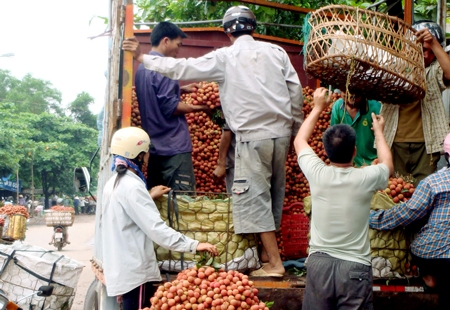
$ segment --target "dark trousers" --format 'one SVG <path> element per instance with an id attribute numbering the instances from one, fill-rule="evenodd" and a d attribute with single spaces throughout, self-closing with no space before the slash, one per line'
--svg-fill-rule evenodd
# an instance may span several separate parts
<path id="1" fill-rule="evenodd" d="M 439 309 L 450 309 L 450 281 L 449 283 L 450 275 L 450 259 L 427 259 L 419 257 L 412 255 L 414 265 L 415 263 L 419 269 L 420 276 L 425 276 L 427 275 L 435 277 L 436 281 L 436 287 L 435 289 L 439 296 L 438 302 L 439 306 Z"/>
<path id="2" fill-rule="evenodd" d="M 394 170 L 404 177 L 411 175 L 417 180 L 413 183 L 417 187 L 420 181 L 436 171 L 438 162 L 440 158 L 440 153 L 427 154 L 425 144 L 424 142 L 418 143 L 394 142 L 391 149 L 393 157 Z"/>
<path id="3" fill-rule="evenodd" d="M 146 307 L 151 307 L 150 299 L 154 294 L 157 288 L 153 282 L 148 282 L 134 289 L 127 293 L 122 296 L 122 310 L 137 310 L 142 309 Z"/>
<path id="4" fill-rule="evenodd" d="M 182 153 L 171 156 L 164 156 L 150 155 L 148 166 L 148 179 L 149 189 L 155 186 L 160 185 L 169 186 L 172 190 L 185 191 L 195 191 L 195 177 L 191 153 Z"/>
<path id="5" fill-rule="evenodd" d="M 334 310 L 338 309 L 343 310 L 373 310 L 372 267 L 359 263 L 338 259 L 324 253 L 313 253 L 308 258 L 306 262 L 307 274 L 306 286 L 302 308 L 304 310 Z"/>

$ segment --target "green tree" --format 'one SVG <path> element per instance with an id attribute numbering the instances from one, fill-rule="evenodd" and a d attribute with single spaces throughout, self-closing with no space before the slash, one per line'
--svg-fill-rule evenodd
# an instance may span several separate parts
<path id="1" fill-rule="evenodd" d="M 73 170 L 79 166 L 89 166 L 89 162 L 97 147 L 97 131 L 81 123 L 75 123 L 68 117 L 55 114 L 43 113 L 38 115 L 31 113 L 17 113 L 16 104 L 0 103 L 0 127 L 2 131 L 2 137 L 14 137 L 8 141 L 11 145 L 6 152 L 0 149 L 0 167 L 5 171 L 15 171 L 19 169 L 19 177 L 26 184 L 31 184 L 31 167 L 33 167 L 34 183 L 36 187 L 42 187 L 47 203 L 50 196 L 55 193 L 73 194 L 74 190 L 73 185 Z M 98 172 L 92 171 L 93 176 Z M 98 169 L 96 164 L 94 169 Z"/>
<path id="2" fill-rule="evenodd" d="M 28 129 L 26 124 L 21 122 L 16 113 L 16 106 L 12 103 L 4 102 L 0 102 L 0 130 L 2 133 L 0 136 L 0 177 L 17 171 L 20 167 L 20 163 L 25 157 L 28 149 L 33 143 L 29 140 L 31 133 Z"/>
<path id="3" fill-rule="evenodd" d="M 70 103 L 68 108 L 70 112 L 71 117 L 76 121 L 84 124 L 92 128 L 96 129 L 97 127 L 96 120 L 96 116 L 89 110 L 89 106 L 94 103 L 94 98 L 87 93 L 83 92 L 78 94 L 76 99 L 71 103 Z"/>
<path id="4" fill-rule="evenodd" d="M 137 12 L 135 15 L 135 22 L 139 23 L 146 22 L 173 21 L 173 22 L 188 21 L 217 20 L 222 19 L 225 12 L 230 6 L 243 4 L 239 2 L 195 0 L 137 0 L 135 4 L 137 8 Z M 301 28 L 292 28 L 269 25 L 267 23 L 302 26 L 303 25 L 306 14 L 291 12 L 279 9 L 274 9 L 258 5 L 244 4 L 250 7 L 257 17 L 258 23 L 257 33 L 287 38 L 291 39 L 302 40 L 303 36 Z M 276 2 L 304 8 L 315 9 L 328 5 L 337 4 L 365 8 L 379 1 L 355 0 L 337 0 L 321 1 L 299 0 L 277 0 Z M 424 18 L 432 19 L 436 15 L 437 0 L 415 0 L 414 4 L 415 13 Z M 379 11 L 403 18 L 403 11 L 402 2 L 395 0 L 388 0 L 383 4 L 377 7 Z M 183 27 L 198 27 L 198 25 L 183 25 Z M 206 24 L 201 26 L 216 26 L 220 25 L 216 23 L 211 25 Z"/>
<path id="5" fill-rule="evenodd" d="M 27 74 L 22 80 L 12 77 L 9 71 L 0 69 L 0 81 L 2 82 L 0 88 L 0 102 L 11 102 L 15 103 L 16 111 L 17 113 L 24 112 L 39 114 L 45 112 L 52 112 L 62 116 L 63 110 L 61 107 L 61 93 L 57 89 L 53 88 L 51 83 L 47 81 L 35 78 L 31 74 Z"/>
<path id="6" fill-rule="evenodd" d="M 90 158 L 97 148 L 96 142 L 97 134 L 97 130 L 90 128 L 84 124 L 80 123 L 74 123 L 69 117 L 59 117 L 53 114 L 43 113 L 34 120 L 30 122 L 30 126 L 34 133 L 31 139 L 37 143 L 33 161 L 33 166 L 40 174 L 40 180 L 46 199 L 57 191 L 68 193 L 73 193 L 73 173 L 75 168 L 81 166 L 88 166 Z"/>

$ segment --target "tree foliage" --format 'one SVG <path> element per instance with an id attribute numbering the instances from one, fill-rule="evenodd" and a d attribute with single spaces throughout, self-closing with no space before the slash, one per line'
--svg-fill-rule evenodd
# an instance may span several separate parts
<path id="1" fill-rule="evenodd" d="M 97 148 L 97 133 L 95 119 L 91 127 L 83 123 L 89 121 L 87 110 L 89 105 L 93 100 L 87 93 L 80 94 L 73 104 L 76 121 L 65 115 L 63 109 L 56 113 L 56 109 L 52 108 L 53 99 L 57 97 L 43 95 L 42 98 L 29 92 L 32 87 L 19 87 L 19 85 L 40 85 L 44 93 L 60 95 L 59 91 L 52 89 L 50 83 L 27 76 L 21 81 L 10 76 L 8 71 L 0 71 L 0 81 L 6 81 L 0 87 L 0 129 L 2 133 L 0 137 L 0 176 L 7 175 L 18 170 L 24 187 L 30 187 L 32 171 L 34 176 L 33 180 L 35 188 L 42 188 L 47 202 L 50 195 L 57 193 L 72 194 L 74 190 L 73 185 L 73 172 L 76 167 L 83 166 L 89 166 L 90 160 Z M 40 104 L 40 114 L 25 108 L 22 102 L 29 102 L 43 98 Z M 98 165 L 94 164 L 92 174 L 97 174 Z M 22 101 L 14 102 L 15 98 L 22 98 Z"/>
<path id="2" fill-rule="evenodd" d="M 17 113 L 25 112 L 37 114 L 45 112 L 52 112 L 62 116 L 63 112 L 63 108 L 61 107 L 62 95 L 57 89 L 53 88 L 50 82 L 35 78 L 31 74 L 27 74 L 22 80 L 12 77 L 9 71 L 0 69 L 0 102 L 14 102 L 15 104 Z"/>
<path id="3" fill-rule="evenodd" d="M 135 15 L 135 23 L 169 21 L 177 22 L 196 21 L 221 20 L 227 8 L 236 5 L 242 4 L 241 2 L 193 0 L 137 0 L 135 4 L 137 8 L 137 12 Z M 292 28 L 280 26 L 267 25 L 266 23 L 303 26 L 306 14 L 304 14 L 266 7 L 257 5 L 245 4 L 250 7 L 257 17 L 258 23 L 257 33 L 293 39 L 302 40 L 303 37 L 301 28 Z M 346 5 L 357 7 L 365 8 L 379 1 L 359 0 L 337 0 L 321 1 L 299 0 L 276 0 L 275 2 L 291 5 L 304 8 L 315 9 L 328 5 L 335 4 Z M 414 0 L 415 13 L 421 16 L 419 18 L 432 18 L 436 15 L 437 0 Z M 403 17 L 402 4 L 396 0 L 388 0 L 385 4 L 380 5 L 377 9 L 383 12 L 387 12 L 392 15 Z M 207 23 L 200 26 L 220 26 L 220 23 L 215 23 L 209 24 Z M 183 27 L 198 27 L 198 25 L 183 25 Z"/>
<path id="4" fill-rule="evenodd" d="M 76 121 L 86 125 L 89 127 L 96 129 L 97 127 L 97 119 L 95 115 L 89 110 L 89 106 L 94 103 L 94 98 L 87 93 L 83 92 L 78 94 L 76 99 L 71 103 L 69 105 L 68 109 L 74 121 Z"/>

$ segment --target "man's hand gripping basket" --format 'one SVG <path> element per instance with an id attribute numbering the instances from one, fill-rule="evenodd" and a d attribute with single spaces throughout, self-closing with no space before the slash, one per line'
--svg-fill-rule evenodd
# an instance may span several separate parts
<path id="1" fill-rule="evenodd" d="M 305 63 L 305 71 L 313 77 L 351 93 L 359 94 L 388 103 L 408 103 L 422 99 L 426 92 L 424 62 L 421 44 L 416 43 L 415 30 L 408 25 L 401 19 L 381 13 L 348 6 L 332 5 L 317 10 L 310 14 L 304 29 L 305 43 L 304 51 Z"/>

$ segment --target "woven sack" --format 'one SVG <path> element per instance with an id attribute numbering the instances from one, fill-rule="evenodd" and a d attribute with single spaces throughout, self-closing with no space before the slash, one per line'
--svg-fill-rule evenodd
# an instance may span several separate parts
<path id="1" fill-rule="evenodd" d="M 169 194 L 155 200 L 156 205 L 161 214 L 161 218 L 166 222 L 168 226 L 195 240 L 211 243 L 217 247 L 219 254 L 214 260 L 223 267 L 221 268 L 243 271 L 257 267 L 259 261 L 256 248 L 256 242 L 253 234 L 234 234 L 234 229 L 232 219 L 232 207 L 230 198 L 220 199 L 212 199 L 205 196 L 193 197 L 185 195 L 175 195 Z M 191 267 L 199 260 L 200 256 L 184 253 L 170 251 L 155 244 L 155 249 L 160 266 L 163 270 L 174 271 L 179 271 Z"/>

